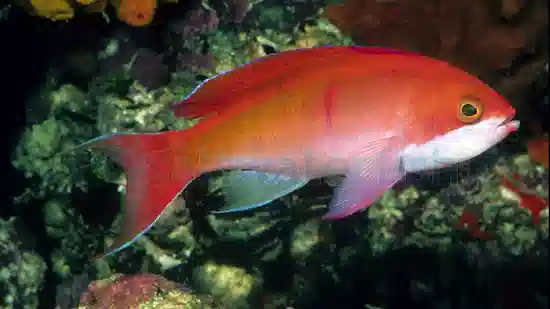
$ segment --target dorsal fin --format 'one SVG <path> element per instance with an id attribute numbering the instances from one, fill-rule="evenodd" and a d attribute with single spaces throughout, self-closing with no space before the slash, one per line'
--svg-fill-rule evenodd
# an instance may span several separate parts
<path id="1" fill-rule="evenodd" d="M 243 95 L 247 95 L 248 91 L 259 89 L 263 86 L 287 74 L 292 74 L 299 70 L 303 70 L 311 68 L 322 70 L 323 63 L 337 61 L 343 57 L 356 56 L 358 52 L 364 54 L 376 55 L 389 54 L 409 54 L 391 49 L 372 47 L 342 46 L 326 46 L 324 47 L 299 49 L 286 51 L 256 59 L 251 62 L 224 73 L 219 74 L 204 81 L 199 85 L 183 100 L 175 104 L 171 108 L 176 116 L 190 119 L 202 117 L 236 105 L 243 101 L 238 98 Z"/>

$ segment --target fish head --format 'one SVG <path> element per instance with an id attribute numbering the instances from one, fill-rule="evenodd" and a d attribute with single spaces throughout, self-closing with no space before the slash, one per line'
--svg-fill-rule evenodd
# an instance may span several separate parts
<path id="1" fill-rule="evenodd" d="M 513 120 L 515 110 L 509 102 L 489 86 L 478 79 L 464 72 L 456 70 L 458 73 L 443 75 L 431 80 L 430 86 L 424 87 L 424 91 L 413 99 L 413 108 L 417 110 L 415 116 L 415 123 L 420 122 L 419 128 L 422 133 L 422 142 L 411 145 L 403 151 L 405 169 L 411 172 L 445 167 L 470 160 L 486 151 L 503 140 L 511 133 L 519 129 L 519 121 Z"/>

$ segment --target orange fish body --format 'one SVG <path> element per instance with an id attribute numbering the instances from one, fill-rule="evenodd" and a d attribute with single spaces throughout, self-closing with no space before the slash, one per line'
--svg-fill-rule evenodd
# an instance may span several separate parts
<path id="1" fill-rule="evenodd" d="M 335 175 L 346 175 L 344 181 L 332 200 L 326 219 L 342 218 L 372 204 L 389 188 L 409 173 L 440 168 L 468 160 L 487 150 L 518 128 L 519 122 L 510 120 L 516 112 L 502 97 L 478 79 L 443 62 L 414 54 L 378 48 L 350 47 L 321 47 L 284 52 L 263 58 L 206 81 L 184 100 L 172 107 L 177 116 L 204 119 L 191 129 L 153 134 L 122 134 L 100 137 L 82 145 L 103 150 L 112 154 L 126 169 L 128 181 L 125 226 L 123 233 L 110 249 L 112 253 L 126 246 L 148 229 L 170 201 L 191 181 L 202 173 L 222 169 L 241 171 L 225 185 L 231 211 L 257 207 L 300 187 L 313 178 Z"/>

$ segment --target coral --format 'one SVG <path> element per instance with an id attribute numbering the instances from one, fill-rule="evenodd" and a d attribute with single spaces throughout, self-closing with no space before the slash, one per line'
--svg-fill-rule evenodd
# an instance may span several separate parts
<path id="1" fill-rule="evenodd" d="M 494 168 L 493 172 L 498 178 L 501 188 L 502 196 L 506 201 L 510 201 L 518 205 L 517 210 L 524 209 L 530 213 L 532 224 L 539 227 L 541 214 L 548 208 L 548 186 L 541 180 L 546 177 L 547 169 L 543 169 L 535 163 L 533 163 L 530 155 L 522 155 L 514 158 L 515 163 L 511 168 L 502 164 L 498 165 Z M 484 209 L 470 205 L 465 207 L 458 221 L 457 226 L 468 230 L 474 238 L 485 240 L 493 239 L 497 237 L 495 231 L 482 231 L 480 222 L 484 215 Z"/>
<path id="2" fill-rule="evenodd" d="M 68 141 L 68 132 L 77 135 L 87 131 L 73 122 L 58 121 L 54 115 L 62 114 L 66 110 L 81 110 L 86 109 L 88 101 L 86 95 L 72 85 L 65 85 L 53 90 L 49 85 L 28 101 L 28 105 L 32 107 L 33 113 L 27 117 L 31 122 L 36 121 L 36 123 L 30 125 L 24 133 L 19 146 L 15 152 L 14 167 L 25 170 L 27 178 L 42 179 L 32 189 L 28 188 L 21 197 L 22 201 L 31 196 L 36 198 L 42 196 L 51 190 L 58 192 L 70 193 L 75 188 L 84 189 L 84 182 L 72 176 L 69 165 L 77 166 L 81 164 L 86 165 L 83 157 L 76 156 L 66 157 L 59 155 L 60 151 L 68 150 L 76 145 L 75 141 Z"/>
<path id="3" fill-rule="evenodd" d="M 47 18 L 53 20 L 66 20 L 74 18 L 74 9 L 70 2 L 66 0 L 29 0 L 29 4 L 33 13 L 39 16 Z"/>
<path id="4" fill-rule="evenodd" d="M 144 26 L 149 24 L 152 20 L 154 16 L 155 11 L 157 7 L 157 0 L 112 0 L 111 2 L 114 6 L 117 12 L 119 19 L 131 25 L 136 26 Z"/>
<path id="5" fill-rule="evenodd" d="M 21 223 L 14 219 L 4 220 L 0 218 L 0 308 L 12 308 L 33 309 L 38 308 L 39 304 L 38 294 L 42 287 L 46 269 L 46 265 L 43 259 L 33 251 L 34 244 L 29 231 L 23 227 Z"/>
<path id="6" fill-rule="evenodd" d="M 77 3 L 84 5 L 89 5 L 99 2 L 104 2 L 101 0 L 77 0 Z"/>
<path id="7" fill-rule="evenodd" d="M 88 290 L 82 294 L 78 309 L 97 309 L 110 308 L 114 309 L 137 308 L 149 309 L 158 308 L 199 309 L 213 309 L 211 300 L 205 297 L 195 295 L 188 289 L 174 282 L 167 280 L 161 276 L 150 274 L 128 275 L 124 275 L 116 274 L 107 279 L 93 282 L 88 286 Z"/>
<path id="8" fill-rule="evenodd" d="M 178 48 L 174 48 L 171 58 L 175 60 L 175 64 L 178 71 L 210 71 L 214 68 L 215 59 L 211 52 L 204 52 L 205 48 L 205 41 L 199 36 L 211 33 L 218 28 L 219 19 L 215 11 L 201 7 L 199 7 L 189 11 L 184 18 L 173 22 L 169 26 L 169 31 L 172 37 L 171 46 L 181 46 Z"/>
<path id="9" fill-rule="evenodd" d="M 128 24 L 134 26 L 145 26 L 151 23 L 158 5 L 157 0 L 78 0 L 74 1 L 66 0 L 23 0 L 22 5 L 27 8 L 35 15 L 56 21 L 72 19 L 75 15 L 75 11 L 81 8 L 86 12 L 103 12 L 109 2 L 114 7 L 118 18 Z M 175 2 L 166 0 L 165 2 Z"/>
<path id="10" fill-rule="evenodd" d="M 249 308 L 249 302 L 253 295 L 261 284 L 261 280 L 249 274 L 243 269 L 228 265 L 220 265 L 213 262 L 208 262 L 194 269 L 193 276 L 198 285 L 201 290 L 208 291 L 222 303 L 230 308 L 241 309 Z"/>
<path id="11" fill-rule="evenodd" d="M 535 120 L 531 125 L 534 137 L 528 139 L 526 145 L 528 153 L 532 161 L 542 164 L 547 170 L 549 167 L 549 136 L 548 132 L 544 132 L 544 128 L 540 122 Z M 548 97 L 545 95 L 546 105 L 548 105 Z"/>
<path id="12" fill-rule="evenodd" d="M 188 10 L 184 16 L 168 22 L 165 31 L 160 35 L 142 36 L 135 39 L 127 29 L 119 29 L 112 35 L 105 40 L 104 49 L 100 51 L 98 59 L 99 75 L 120 74 L 135 80 L 141 85 L 151 90 L 164 86 L 170 81 L 171 73 L 175 73 L 179 75 L 185 75 L 211 71 L 215 63 L 214 57 L 205 47 L 205 37 L 216 29 L 219 21 L 215 11 L 201 7 Z"/>
<path id="13" fill-rule="evenodd" d="M 56 291 L 56 309 L 72 309 L 77 307 L 80 300 L 81 295 L 87 290 L 89 279 L 87 274 L 83 274 L 79 275 L 73 275 L 70 279 L 65 281 L 57 286 Z"/>
<path id="14" fill-rule="evenodd" d="M 510 67 L 519 56 L 530 53 L 536 46 L 541 33 L 545 33 L 548 26 L 548 6 L 543 0 L 523 1 L 483 1 L 469 0 L 465 1 L 437 0 L 425 1 L 403 0 L 382 1 L 374 0 L 348 0 L 341 4 L 333 4 L 326 7 L 325 15 L 345 33 L 351 36 L 356 42 L 416 51 L 426 55 L 446 60 L 472 73 L 482 77 L 494 76 L 496 71 Z M 507 76 L 500 88 L 513 88 L 519 85 L 526 86 L 533 82 L 538 72 L 548 60 L 547 47 L 542 47 L 535 61 L 522 66 L 522 74 L 515 73 L 513 77 Z M 512 2 L 519 6 L 508 5 Z M 501 6 L 501 11 L 494 10 Z"/>
<path id="15" fill-rule="evenodd" d="M 549 137 L 547 136 L 540 136 L 542 137 L 535 138 L 528 141 L 527 144 L 528 152 L 532 160 L 543 165 L 547 170 L 549 167 Z"/>
<path id="16" fill-rule="evenodd" d="M 528 186 L 523 182 L 519 173 L 515 173 L 510 176 L 503 171 L 498 172 L 504 187 L 515 195 L 521 208 L 527 209 L 531 215 L 533 224 L 537 225 L 540 224 L 540 220 L 541 212 L 548 207 L 548 200 L 543 198 L 536 190 L 528 188 Z"/>
<path id="17" fill-rule="evenodd" d="M 139 82 L 148 89 L 155 89 L 167 84 L 169 80 L 169 74 L 168 67 L 163 62 L 162 55 L 155 52 L 149 49 L 142 48 L 137 51 L 129 65 L 130 69 L 129 72 L 130 76 Z"/>
<path id="18" fill-rule="evenodd" d="M 233 23 L 241 23 L 253 5 L 254 1 L 244 0 L 210 0 L 206 2 L 206 3 L 223 16 L 225 21 L 229 21 Z"/>
<path id="19" fill-rule="evenodd" d="M 190 11 L 183 19 L 177 20 L 170 24 L 170 29 L 183 41 L 193 38 L 200 34 L 213 31 L 217 28 L 219 23 L 219 19 L 215 11 L 201 7 L 199 7 Z"/>

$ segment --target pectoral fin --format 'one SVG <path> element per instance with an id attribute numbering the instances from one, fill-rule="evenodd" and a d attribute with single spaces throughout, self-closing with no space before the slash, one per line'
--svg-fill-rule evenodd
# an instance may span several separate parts
<path id="1" fill-rule="evenodd" d="M 394 137 L 391 137 L 373 142 L 363 149 L 351 165 L 347 174 L 341 186 L 336 189 L 336 193 L 331 202 L 329 211 L 322 219 L 338 219 L 346 217 L 372 204 L 397 182 L 405 176 L 405 172 L 400 166 L 398 138 Z"/>
<path id="2" fill-rule="evenodd" d="M 292 178 L 285 176 L 276 174 L 251 171 L 242 171 L 229 171 L 223 177 L 223 182 L 220 188 L 221 192 L 226 204 L 221 210 L 213 211 L 213 213 L 227 213 L 245 211 L 260 207 L 268 204 L 274 200 L 290 193 L 304 186 L 310 180 L 305 178 Z"/>

